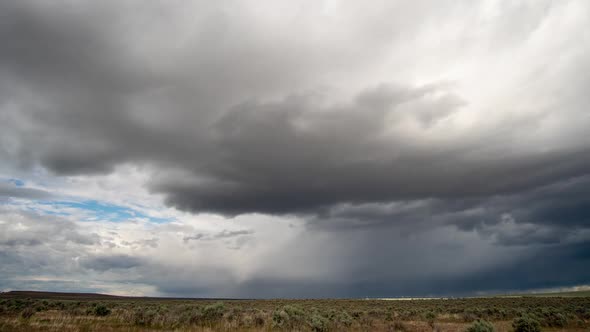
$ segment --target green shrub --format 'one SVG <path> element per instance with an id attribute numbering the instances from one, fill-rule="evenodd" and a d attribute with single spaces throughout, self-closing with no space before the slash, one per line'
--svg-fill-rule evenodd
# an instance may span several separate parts
<path id="1" fill-rule="evenodd" d="M 539 332 L 541 331 L 539 322 L 535 319 L 529 316 L 525 315 L 522 316 L 517 318 L 513 321 L 512 325 L 514 329 L 515 332 Z"/>
<path id="2" fill-rule="evenodd" d="M 272 318 L 273 323 L 273 327 L 280 328 L 288 328 L 290 329 L 303 323 L 305 319 L 305 312 L 299 308 L 295 306 L 290 305 L 286 305 L 280 309 L 274 311 Z"/>
<path id="3" fill-rule="evenodd" d="M 338 323 L 346 327 L 350 327 L 351 326 L 353 322 L 353 318 L 345 311 L 343 311 L 337 316 L 336 320 Z"/>
<path id="4" fill-rule="evenodd" d="M 564 314 L 560 313 L 553 313 L 553 314 L 546 318 L 545 321 L 545 325 L 551 327 L 564 327 L 568 324 L 568 319 Z"/>
<path id="5" fill-rule="evenodd" d="M 471 311 L 466 311 L 462 313 L 463 320 L 466 322 L 472 322 L 478 320 L 479 318 L 476 314 Z"/>
<path id="6" fill-rule="evenodd" d="M 264 326 L 265 322 L 264 317 L 260 314 L 256 314 L 253 319 L 253 322 L 256 327 L 260 327 Z"/>
<path id="7" fill-rule="evenodd" d="M 313 314 L 312 315 L 309 320 L 309 325 L 312 331 L 317 332 L 324 332 L 328 331 L 329 327 L 329 320 L 322 316 L 318 313 L 317 312 Z"/>
<path id="8" fill-rule="evenodd" d="M 106 316 L 110 314 L 111 312 L 111 310 L 105 306 L 103 305 L 96 305 L 98 306 L 94 307 L 94 315 L 97 316 Z"/>
<path id="9" fill-rule="evenodd" d="M 135 325 L 145 326 L 149 326 L 152 325 L 156 317 L 156 312 L 152 310 L 146 310 L 144 309 L 140 308 L 135 310 L 133 317 L 133 321 Z"/>
<path id="10" fill-rule="evenodd" d="M 436 313 L 432 311 L 429 311 L 425 313 L 424 317 L 430 326 L 434 328 L 434 322 L 436 318 Z"/>
<path id="11" fill-rule="evenodd" d="M 241 309 L 233 308 L 229 309 L 224 315 L 226 321 L 231 322 L 238 321 L 241 319 L 242 313 Z"/>
<path id="12" fill-rule="evenodd" d="M 20 316 L 24 319 L 29 319 L 34 315 L 36 311 L 30 307 L 26 307 L 21 313 Z"/>
<path id="13" fill-rule="evenodd" d="M 178 319 L 181 323 L 192 325 L 195 325 L 199 323 L 202 319 L 202 315 L 201 311 L 185 310 L 183 311 L 182 311 Z"/>
<path id="14" fill-rule="evenodd" d="M 466 329 L 466 332 L 494 332 L 494 327 L 490 322 L 483 320 L 476 320 L 471 326 Z"/>
<path id="15" fill-rule="evenodd" d="M 202 318 L 205 322 L 212 323 L 217 321 L 221 319 L 222 318 L 225 311 L 225 305 L 221 302 L 219 302 L 214 304 L 203 307 L 202 312 Z"/>
<path id="16" fill-rule="evenodd" d="M 433 312 L 433 311 L 429 311 L 424 314 L 424 318 L 428 321 L 434 320 L 436 317 L 436 313 Z"/>
<path id="17" fill-rule="evenodd" d="M 358 319 L 364 315 L 366 313 L 362 312 L 364 311 L 354 310 L 351 314 L 353 318 Z"/>

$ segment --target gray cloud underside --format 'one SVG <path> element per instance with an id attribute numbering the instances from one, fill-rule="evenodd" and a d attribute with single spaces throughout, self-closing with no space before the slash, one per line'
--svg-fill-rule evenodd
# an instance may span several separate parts
<path id="1" fill-rule="evenodd" d="M 445 84 L 437 83 L 420 86 L 375 82 L 348 100 L 336 103 L 324 101 L 321 93 L 281 92 L 275 101 L 261 101 L 262 92 L 277 84 L 276 77 L 255 77 L 241 68 L 250 66 L 247 59 L 226 51 L 227 45 L 210 41 L 221 28 L 229 39 L 241 23 L 216 18 L 215 11 L 199 16 L 195 36 L 187 40 L 181 53 L 166 51 L 148 53 L 135 49 L 152 45 L 130 45 L 128 39 L 138 32 L 121 26 L 127 13 L 107 6 L 73 8 L 20 2 L 1 5 L 4 18 L 0 38 L 3 46 L 0 54 L 3 94 L 3 155 L 22 165 L 39 164 L 59 174 L 109 172 L 115 165 L 127 162 L 149 163 L 163 169 L 150 185 L 154 191 L 164 193 L 170 205 L 194 212 L 208 211 L 232 215 L 251 212 L 274 213 L 312 212 L 319 208 L 340 203 L 364 203 L 423 198 L 470 197 L 512 193 L 587 174 L 590 165 L 588 141 L 582 137 L 572 142 L 581 123 L 588 124 L 588 118 L 576 116 L 583 110 L 586 94 L 573 89 L 564 101 L 565 110 L 558 105 L 522 122 L 512 120 L 463 131 L 460 136 L 426 142 L 419 135 L 427 135 L 435 126 L 469 103 Z M 525 145 L 519 141 L 522 135 L 527 136 L 557 110 L 579 122 L 551 138 L 552 149 Z M 261 58 L 273 59 L 262 67 L 270 73 L 282 71 L 281 77 L 294 74 L 273 61 L 286 54 L 277 54 L 273 52 L 260 53 Z M 258 40 L 246 40 L 233 46 L 245 51 L 259 48 Z M 140 21 L 156 14 L 149 7 L 146 12 L 133 15 L 132 19 Z M 264 85 L 249 92 L 246 83 L 232 91 L 237 81 Z M 417 124 L 422 132 L 413 136 L 406 133 L 408 124 Z M 588 77 L 576 77 L 576 86 L 586 85 Z M 588 67 L 587 59 L 571 66 Z M 216 94 L 224 94 L 224 103 L 217 99 Z M 100 24 L 108 17 L 112 24 Z M 176 173 L 163 170 L 176 169 Z"/>
<path id="2" fill-rule="evenodd" d="M 183 240 L 185 243 L 192 240 L 205 240 L 224 239 L 249 235 L 253 234 L 254 232 L 250 230 L 246 230 L 232 231 L 224 230 L 220 232 L 212 235 L 211 236 L 206 234 L 200 233 L 184 237 Z"/>
<path id="3" fill-rule="evenodd" d="M 13 185 L 12 183 L 0 182 L 0 201 L 11 198 L 39 199 L 45 199 L 49 198 L 53 196 L 52 194 L 46 191 L 38 189 L 33 188 L 19 187 Z"/>

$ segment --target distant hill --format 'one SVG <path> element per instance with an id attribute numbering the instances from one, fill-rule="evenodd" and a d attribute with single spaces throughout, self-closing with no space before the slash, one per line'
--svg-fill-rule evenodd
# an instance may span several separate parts
<path id="1" fill-rule="evenodd" d="M 57 292 L 35 291 L 9 291 L 7 292 L 0 292 L 0 299 L 16 299 L 20 298 L 65 300 L 94 300 L 98 301 L 103 300 L 185 300 L 248 300 L 250 299 L 214 298 L 201 298 L 179 297 L 175 298 L 171 297 L 145 297 L 123 296 L 93 293 L 77 293 Z M 523 293 L 498 295 L 493 297 L 590 297 L 590 291 L 571 291 L 569 292 L 537 293 Z M 410 300 L 410 298 L 397 298 L 395 299 L 380 299 L 383 300 Z M 432 299 L 443 299 L 441 298 L 429 298 Z M 423 298 L 412 298 L 414 300 Z"/>
<path id="2" fill-rule="evenodd" d="M 177 297 L 179 298 L 167 297 L 145 297 L 121 296 L 92 293 L 75 293 L 57 292 L 35 291 L 11 291 L 7 292 L 0 292 L 0 299 L 13 299 L 20 298 L 65 300 L 97 300 L 95 301 L 104 300 L 159 300 L 216 300 L 249 300 L 247 299 L 213 298 L 185 298 Z"/>
<path id="3" fill-rule="evenodd" d="M 69 299 L 73 300 L 80 299 L 92 299 L 103 300 L 124 299 L 129 297 L 124 297 L 111 295 L 91 293 L 75 293 L 55 292 L 33 291 L 10 291 L 0 293 L 0 298 L 15 298 L 56 299 Z"/>

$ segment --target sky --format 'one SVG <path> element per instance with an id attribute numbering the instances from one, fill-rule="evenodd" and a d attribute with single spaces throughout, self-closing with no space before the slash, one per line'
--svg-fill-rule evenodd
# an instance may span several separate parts
<path id="1" fill-rule="evenodd" d="M 21 0 L 0 2 L 0 291 L 17 290 L 75 291 L 130 295 L 198 297 L 271 298 L 462 296 L 542 290 L 583 289 L 590 285 L 590 37 L 590 2 L 583 0 L 549 1 L 450 1 L 231 0 L 209 1 L 194 0 L 138 1 Z"/>

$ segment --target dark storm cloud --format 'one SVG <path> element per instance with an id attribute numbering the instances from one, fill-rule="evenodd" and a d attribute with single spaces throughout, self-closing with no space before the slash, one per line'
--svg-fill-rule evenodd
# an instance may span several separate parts
<path id="1" fill-rule="evenodd" d="M 402 231 L 410 232 L 435 226 L 452 225 L 462 232 L 476 231 L 485 238 L 492 238 L 497 245 L 527 245 L 561 243 L 569 241 L 590 228 L 590 205 L 588 201 L 589 176 L 583 176 L 558 182 L 530 190 L 512 194 L 487 196 L 464 199 L 460 198 L 434 198 L 418 200 L 409 200 L 386 203 L 355 204 L 343 204 L 324 209 L 316 216 L 309 221 L 309 226 L 314 228 L 333 231 L 340 230 L 390 227 L 396 224 Z"/>
<path id="2" fill-rule="evenodd" d="M 367 232 L 365 239 L 357 233 L 338 232 L 333 241 L 343 241 L 341 245 L 323 243 L 318 247 L 297 250 L 296 254 L 282 251 L 270 257 L 273 268 L 262 270 L 246 279 L 234 280 L 224 271 L 225 280 L 203 281 L 180 275 L 168 275 L 164 278 L 158 276 L 165 267 L 152 267 L 154 276 L 143 275 L 163 293 L 172 296 L 185 296 L 189 294 L 200 296 L 214 294 L 222 297 L 229 296 L 249 298 L 261 298 L 292 297 L 296 298 L 347 297 L 448 296 L 472 295 L 484 290 L 489 293 L 516 292 L 533 288 L 548 288 L 556 285 L 571 286 L 587 283 L 590 274 L 588 248 L 587 243 L 553 244 L 536 248 L 524 247 L 493 247 L 483 248 L 475 242 L 469 244 L 449 232 L 439 232 L 431 236 L 418 236 L 410 239 L 396 234 L 396 230 L 391 228 Z M 298 271 L 323 271 L 317 275 L 312 273 L 306 277 L 286 277 L 277 272 L 288 268 L 295 265 Z M 335 246 L 342 250 L 337 256 L 324 252 L 332 250 Z M 483 256 L 469 256 L 483 249 L 487 254 Z M 323 268 L 313 265 L 317 259 L 327 265 Z M 308 252 L 314 255 L 313 261 L 306 256 Z"/>
<path id="3" fill-rule="evenodd" d="M 197 233 L 197 234 L 184 237 L 183 240 L 185 243 L 191 240 L 206 240 L 225 239 L 254 234 L 254 231 L 250 230 L 244 230 L 232 231 L 224 230 L 220 232 L 210 235 L 209 234 Z"/>
<path id="4" fill-rule="evenodd" d="M 561 181 L 521 193 L 504 196 L 496 196 L 471 208 L 477 208 L 482 212 L 477 218 L 455 223 L 459 227 L 464 230 L 475 229 L 484 233 L 494 229 L 498 231 L 498 242 L 505 245 L 512 244 L 524 245 L 538 243 L 550 243 L 563 242 L 582 234 L 590 228 L 590 205 L 587 196 L 590 181 L 590 176 L 584 176 Z"/>
<path id="5" fill-rule="evenodd" d="M 18 246 L 34 246 L 38 245 L 42 243 L 41 241 L 37 239 L 16 238 L 14 239 L 4 239 L 0 241 L 0 245 L 3 246 L 11 247 Z"/>
<path id="6" fill-rule="evenodd" d="M 441 92 L 434 87 L 413 89 L 381 86 L 363 93 L 351 104 L 341 108 L 319 109 L 308 96 L 291 97 L 276 103 L 250 103 L 239 106 L 224 116 L 215 126 L 216 159 L 208 157 L 215 166 L 193 176 L 203 175 L 207 180 L 196 184 L 189 176 L 155 184 L 153 190 L 167 194 L 167 202 L 182 209 L 235 214 L 253 212 L 280 213 L 304 212 L 339 203 L 383 202 L 424 197 L 453 197 L 462 198 L 508 193 L 528 189 L 565 178 L 586 174 L 590 164 L 585 148 L 543 153 L 527 153 L 513 157 L 477 155 L 480 136 L 476 142 L 456 142 L 451 146 L 437 146 L 432 149 L 416 146 L 411 139 L 395 133 L 387 133 L 387 124 L 407 116 L 414 117 L 414 113 L 405 114 L 397 112 L 397 107 L 404 103 L 421 102 L 431 93 Z M 440 112 L 443 117 L 462 104 L 455 102 L 447 105 L 436 98 L 429 107 Z"/>
<path id="7" fill-rule="evenodd" d="M 590 277 L 590 270 L 588 266 L 590 262 L 589 252 L 590 248 L 587 243 L 581 243 L 548 247 L 543 250 L 538 251 L 527 259 L 503 266 L 499 266 L 461 280 L 449 280 L 445 282 L 449 285 L 449 292 L 456 291 L 462 288 L 466 291 L 473 291 L 486 288 L 500 290 L 512 289 L 517 290 L 554 287 L 556 285 L 573 286 L 579 284 L 587 283 Z"/>
<path id="8" fill-rule="evenodd" d="M 240 103 L 232 89 L 225 91 L 233 104 L 222 105 L 206 97 L 195 100 L 190 94 L 200 94 L 199 72 L 211 78 L 228 74 L 234 83 L 242 73 L 232 71 L 238 59 L 216 58 L 222 46 L 214 42 L 208 46 L 217 51 L 197 56 L 198 61 L 227 61 L 228 69 L 215 74 L 184 59 L 177 65 L 185 65 L 190 77 L 179 73 L 179 68 L 161 66 L 160 59 L 141 53 L 127 40 L 136 31 L 122 28 L 127 14 L 134 20 L 150 19 L 155 12 L 149 10 L 133 15 L 109 4 L 90 6 L 43 5 L 34 2 L 2 3 L 3 22 L 0 37 L 4 46 L 0 58 L 0 68 L 7 75 L 3 82 L 20 108 L 4 115 L 12 124 L 7 130 L 18 137 L 18 146 L 7 149 L 4 154 L 38 163 L 59 174 L 85 174 L 111 171 L 113 166 L 126 162 L 149 163 L 163 169 L 151 184 L 152 190 L 164 194 L 169 205 L 193 212 L 213 212 L 231 215 L 246 213 L 316 213 L 319 209 L 341 203 L 361 204 L 425 198 L 462 198 L 511 193 L 586 174 L 590 167 L 589 146 L 579 145 L 541 151 L 518 146 L 518 128 L 493 128 L 480 131 L 468 131 L 460 138 L 425 145 L 405 131 L 416 123 L 424 136 L 468 103 L 445 82 L 419 86 L 374 83 L 343 104 L 324 101 L 321 93 L 287 94 L 283 99 L 267 101 L 245 95 Z M 200 38 L 216 32 L 203 28 L 210 24 L 220 24 L 230 36 L 240 23 L 226 21 L 212 12 L 197 26 L 205 35 L 188 41 L 185 51 L 190 53 L 202 46 Z M 254 40 L 247 40 L 238 47 L 245 49 L 262 47 Z M 510 144 L 520 149 L 511 155 L 501 151 Z M 180 170 L 180 176 L 166 174 L 169 169 Z M 273 58 L 278 55 L 271 52 L 260 55 Z M 31 93 L 37 102 L 25 99 Z M 268 70 L 275 71 L 274 63 L 270 62 Z"/>

